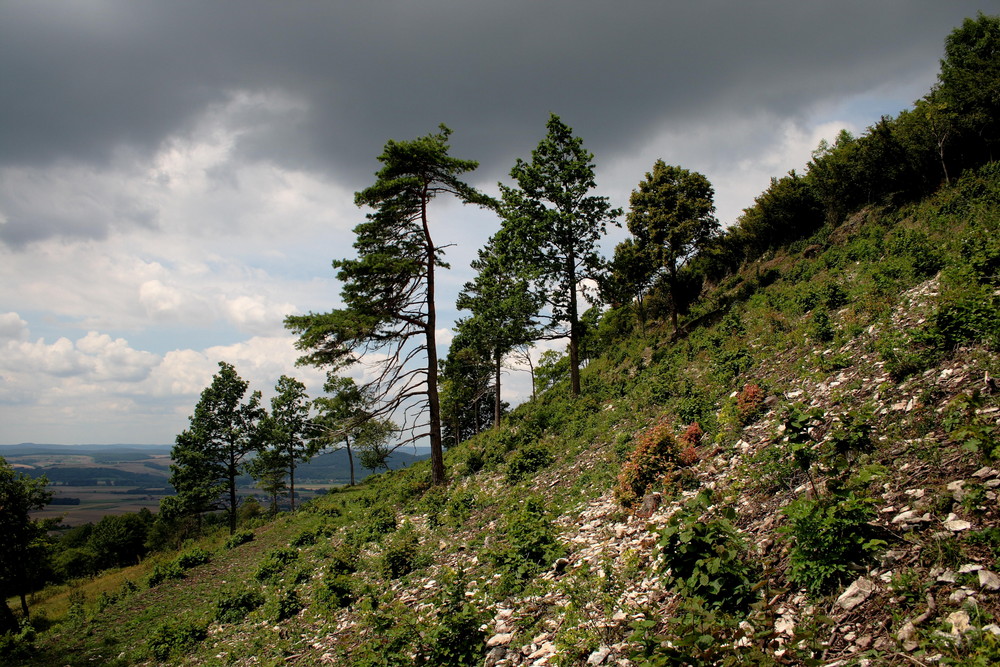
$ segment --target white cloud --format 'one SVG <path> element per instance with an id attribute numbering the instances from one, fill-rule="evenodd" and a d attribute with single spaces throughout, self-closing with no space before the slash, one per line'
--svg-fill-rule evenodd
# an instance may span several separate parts
<path id="1" fill-rule="evenodd" d="M 28 327 L 27 322 L 20 317 L 17 312 L 8 312 L 6 313 L 0 313 L 0 340 L 9 340 L 22 341 L 27 339 L 28 335 Z"/>

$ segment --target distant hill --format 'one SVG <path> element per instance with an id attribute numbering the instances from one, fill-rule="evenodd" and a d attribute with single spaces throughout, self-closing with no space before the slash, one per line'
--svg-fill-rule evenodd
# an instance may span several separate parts
<path id="1" fill-rule="evenodd" d="M 0 455 L 19 470 L 34 477 L 45 475 L 53 485 L 84 486 L 117 486 L 166 487 L 169 474 L 171 445 L 140 445 L 128 444 L 106 445 L 71 445 L 22 443 L 14 445 L 0 445 Z M 300 483 L 341 484 L 350 481 L 350 464 L 346 451 L 340 450 L 319 455 L 296 469 L 296 481 Z M 387 462 L 392 470 L 409 466 L 428 457 L 427 448 L 407 448 L 391 454 Z M 362 468 L 355 456 L 355 475 L 360 481 L 371 473 Z M 240 478 L 240 486 L 252 486 L 254 482 L 248 475 Z"/>

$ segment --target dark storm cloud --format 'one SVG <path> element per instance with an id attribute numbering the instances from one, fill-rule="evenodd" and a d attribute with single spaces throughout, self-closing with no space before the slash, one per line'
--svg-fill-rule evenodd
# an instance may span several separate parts
<path id="1" fill-rule="evenodd" d="M 672 119 L 766 111 L 795 116 L 812 104 L 936 68 L 945 35 L 984 3 L 923 1 L 773 2 L 602 2 L 582 0 L 335 2 L 6 2 L 0 6 L 0 165 L 44 166 L 63 159 L 101 165 L 120 147 L 150 155 L 166 137 L 185 130 L 210 104 L 223 102 L 235 91 L 278 91 L 306 104 L 283 123 L 265 123 L 243 137 L 237 156 L 326 171 L 356 187 L 369 179 L 384 140 L 426 134 L 443 121 L 454 129 L 455 155 L 479 159 L 491 178 L 506 172 L 514 156 L 525 156 L 542 135 L 548 111 L 559 113 L 600 157 L 635 148 L 652 129 Z"/>

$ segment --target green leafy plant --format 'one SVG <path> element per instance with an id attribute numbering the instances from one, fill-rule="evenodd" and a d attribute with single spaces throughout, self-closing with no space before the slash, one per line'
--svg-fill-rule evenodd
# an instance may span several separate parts
<path id="1" fill-rule="evenodd" d="M 259 590 L 242 587 L 223 592 L 216 601 L 214 619 L 221 623 L 238 623 L 244 620 L 248 614 L 264 604 L 264 596 Z"/>
<path id="2" fill-rule="evenodd" d="M 153 657 L 162 662 L 177 654 L 185 652 L 207 637 L 207 629 L 203 623 L 187 619 L 165 622 L 154 628 L 147 642 L 147 646 Z"/>
<path id="3" fill-rule="evenodd" d="M 700 597 L 708 607 L 732 612 L 746 609 L 755 597 L 754 587 L 758 574 L 753 566 L 747 548 L 732 524 L 735 514 L 731 507 L 718 510 L 718 518 L 706 521 L 705 516 L 711 506 L 711 493 L 704 490 L 674 514 L 661 532 L 658 544 L 667 583 L 674 591 L 685 597 Z"/>
<path id="4" fill-rule="evenodd" d="M 466 583 L 464 571 L 460 570 L 446 574 L 443 581 L 443 587 L 437 601 L 437 609 L 435 621 L 427 633 L 421 653 L 424 664 L 446 667 L 474 667 L 482 663 L 482 658 L 486 650 L 486 634 L 482 628 L 486 616 L 470 603 L 466 595 Z"/>
<path id="5" fill-rule="evenodd" d="M 984 406 L 984 399 L 977 389 L 971 394 L 959 394 L 947 407 L 944 425 L 951 440 L 966 450 L 980 455 L 983 461 L 990 463 L 1000 459 L 1000 429 L 995 422 L 978 411 Z"/>
<path id="6" fill-rule="evenodd" d="M 536 444 L 517 450 L 510 455 L 507 462 L 507 482 L 516 482 L 526 479 L 539 470 L 552 464 L 554 457 L 547 447 Z"/>
<path id="7" fill-rule="evenodd" d="M 379 569 L 382 575 L 388 579 L 396 579 L 405 575 L 416 569 L 423 560 L 420 550 L 419 537 L 412 525 L 406 524 L 394 533 L 386 540 L 379 558 Z"/>
<path id="8" fill-rule="evenodd" d="M 204 549 L 199 547 L 194 547 L 183 552 L 176 557 L 174 562 L 177 567 L 183 570 L 191 569 L 198 566 L 209 563 L 211 559 L 211 553 Z"/>
<path id="9" fill-rule="evenodd" d="M 789 581 L 805 588 L 813 595 L 820 595 L 831 590 L 853 575 L 853 566 L 869 563 L 886 545 L 885 541 L 875 537 L 875 531 L 868 523 L 875 516 L 874 499 L 858 496 L 852 490 L 817 498 L 802 497 L 789 504 L 782 512 L 790 522 L 780 530 L 793 539 L 789 555 L 790 564 L 787 575 Z"/>
<path id="10" fill-rule="evenodd" d="M 241 545 L 249 542 L 253 540 L 255 536 L 252 531 L 245 530 L 239 531 L 230 536 L 226 541 L 224 545 L 226 549 L 233 549 Z"/>
<path id="11" fill-rule="evenodd" d="M 291 562 L 295 561 L 298 557 L 298 551 L 290 548 L 276 548 L 269 552 L 265 558 L 258 567 L 254 574 L 254 578 L 258 581 L 265 582 L 271 582 L 276 581 L 279 576 Z"/>
<path id="12" fill-rule="evenodd" d="M 504 536 L 503 542 L 486 551 L 487 557 L 501 574 L 500 589 L 506 592 L 515 592 L 521 589 L 525 583 L 564 554 L 565 550 L 556 537 L 555 530 L 545 511 L 542 501 L 533 496 L 526 499 L 516 510 L 509 514 L 499 534 Z"/>

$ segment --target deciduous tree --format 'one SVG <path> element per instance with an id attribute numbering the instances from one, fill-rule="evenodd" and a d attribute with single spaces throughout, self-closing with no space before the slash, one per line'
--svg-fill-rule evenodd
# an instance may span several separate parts
<path id="1" fill-rule="evenodd" d="M 629 211 L 626 218 L 629 231 L 636 238 L 637 251 L 650 254 L 656 266 L 664 268 L 672 302 L 671 317 L 673 328 L 677 329 L 679 294 L 678 272 L 687 260 L 719 230 L 719 224 L 714 216 L 713 189 L 705 175 L 675 166 L 669 166 L 657 159 L 652 170 L 631 194 Z"/>
<path id="2" fill-rule="evenodd" d="M 45 477 L 33 478 L 16 471 L 0 456 L 0 634 L 17 629 L 17 620 L 6 602 L 8 597 L 19 596 L 23 615 L 27 618 L 29 609 L 26 596 L 34 578 L 31 571 L 49 559 L 50 549 L 46 539 L 46 532 L 50 527 L 49 522 L 31 519 L 30 512 L 44 508 L 50 501 L 53 495 L 46 489 L 48 482 Z"/>

